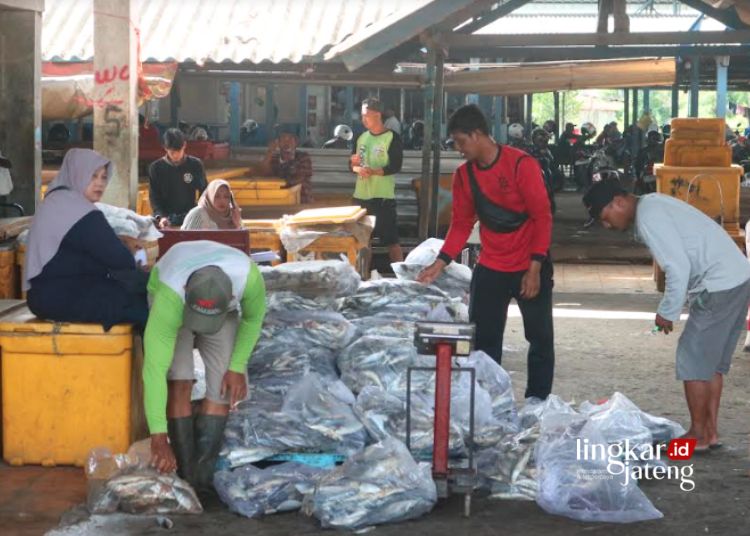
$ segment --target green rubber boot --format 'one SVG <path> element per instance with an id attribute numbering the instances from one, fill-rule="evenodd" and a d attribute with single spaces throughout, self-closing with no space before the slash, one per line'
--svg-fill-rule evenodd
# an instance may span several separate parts
<path id="1" fill-rule="evenodd" d="M 195 457 L 195 446 L 194 419 L 191 415 L 190 417 L 172 418 L 168 419 L 168 435 L 171 447 L 176 458 L 178 468 L 177 473 L 179 477 L 194 485 Z"/>
<path id="2" fill-rule="evenodd" d="M 218 456 L 222 445 L 227 416 L 209 415 L 198 414 L 195 420 L 195 438 L 196 458 L 194 478 L 196 490 L 202 492 L 213 491 L 213 477 Z"/>

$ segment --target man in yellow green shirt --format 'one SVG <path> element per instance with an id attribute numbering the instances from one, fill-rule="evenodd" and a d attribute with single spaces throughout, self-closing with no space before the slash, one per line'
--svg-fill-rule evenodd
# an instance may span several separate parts
<path id="1" fill-rule="evenodd" d="M 191 241 L 173 245 L 152 269 L 148 285 L 150 311 L 144 337 L 145 356 L 143 372 L 145 413 L 151 437 L 152 465 L 162 472 L 176 471 L 199 490 L 211 489 L 214 468 L 222 442 L 228 411 L 247 395 L 246 366 L 260 333 L 265 311 L 265 288 L 261 272 L 245 253 L 229 246 L 210 241 Z M 206 396 L 197 415 L 193 418 L 191 395 L 194 378 L 193 348 L 198 348 L 206 368 Z"/>

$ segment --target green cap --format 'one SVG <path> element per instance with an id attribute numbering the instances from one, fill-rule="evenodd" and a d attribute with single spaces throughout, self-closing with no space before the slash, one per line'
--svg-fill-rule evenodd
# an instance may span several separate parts
<path id="1" fill-rule="evenodd" d="M 183 317 L 183 326 L 194 332 L 204 334 L 212 334 L 218 332 L 227 316 L 232 296 L 232 283 L 226 273 L 216 266 L 207 266 L 192 273 L 186 284 L 185 305 Z"/>

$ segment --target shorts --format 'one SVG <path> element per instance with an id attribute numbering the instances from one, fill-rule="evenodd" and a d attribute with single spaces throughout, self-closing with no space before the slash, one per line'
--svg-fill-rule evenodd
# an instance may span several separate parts
<path id="1" fill-rule="evenodd" d="M 685 381 L 701 380 L 710 381 L 716 372 L 726 376 L 730 368 L 731 362 L 739 338 L 746 326 L 746 317 L 750 300 L 750 280 L 732 289 L 710 293 L 705 290 L 691 302 L 688 321 L 678 342 L 676 357 L 676 376 L 678 380 Z"/>
<path id="2" fill-rule="evenodd" d="M 381 246 L 389 246 L 399 244 L 398 228 L 397 221 L 396 200 L 380 198 L 366 200 L 356 199 L 353 200 L 362 207 L 366 209 L 369 215 L 375 216 L 376 220 L 373 232 L 373 238 L 378 239 Z"/>
<path id="3" fill-rule="evenodd" d="M 229 404 L 229 396 L 221 397 L 221 385 L 225 374 L 229 368 L 239 322 L 239 316 L 237 310 L 228 314 L 224 323 L 218 332 L 210 335 L 196 334 L 182 327 L 178 333 L 173 360 L 167 375 L 167 380 L 195 380 L 194 371 L 193 348 L 197 348 L 205 365 L 206 387 L 206 398 L 212 402 L 223 404 Z"/>

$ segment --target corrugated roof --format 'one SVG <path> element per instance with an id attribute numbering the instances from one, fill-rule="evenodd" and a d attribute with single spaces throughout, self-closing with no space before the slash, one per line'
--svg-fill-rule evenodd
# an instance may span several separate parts
<path id="1" fill-rule="evenodd" d="M 591 33 L 596 32 L 598 18 L 595 14 L 570 16 L 560 15 L 516 14 L 514 13 L 501 18 L 479 30 L 474 34 L 525 34 L 576 33 Z M 697 18 L 696 16 L 630 15 L 630 29 L 631 33 L 646 32 L 669 32 L 688 31 Z M 711 18 L 706 17 L 701 23 L 700 31 L 720 31 L 726 28 L 723 24 Z"/>
<path id="2" fill-rule="evenodd" d="M 140 19 L 134 22 L 141 32 L 141 60 L 146 61 L 176 61 L 253 63 L 270 62 L 300 62 L 313 57 L 320 57 L 323 52 L 369 26 L 392 18 L 396 19 L 422 5 L 429 4 L 429 0 L 131 0 Z M 47 61 L 87 61 L 93 58 L 93 0 L 46 0 L 42 31 L 42 60 Z"/>

